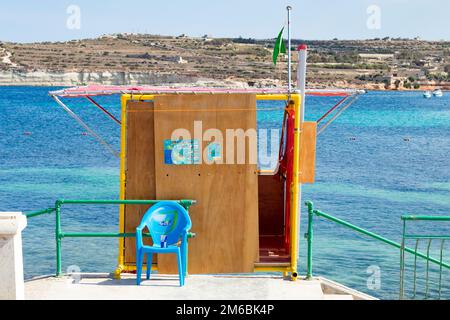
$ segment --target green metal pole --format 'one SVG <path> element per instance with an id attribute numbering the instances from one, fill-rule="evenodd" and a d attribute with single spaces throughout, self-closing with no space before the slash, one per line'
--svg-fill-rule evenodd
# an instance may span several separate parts
<path id="1" fill-rule="evenodd" d="M 307 274 L 306 278 L 308 279 L 312 279 L 312 254 L 313 232 L 313 221 L 314 209 L 313 204 L 310 200 L 305 203 L 307 205 L 308 209 L 308 231 L 306 235 L 305 235 L 307 239 Z"/>
<path id="2" fill-rule="evenodd" d="M 404 297 L 404 282 L 405 262 L 405 242 L 406 226 L 406 222 L 407 221 L 403 220 L 402 239 L 400 250 L 400 279 L 399 296 L 399 300 L 402 300 Z M 417 251 L 414 252 L 417 253 Z"/>
<path id="3" fill-rule="evenodd" d="M 183 199 L 178 202 L 187 210 L 189 210 L 189 209 L 192 205 L 196 203 L 196 201 L 195 200 L 191 200 Z"/>
<path id="4" fill-rule="evenodd" d="M 155 204 L 159 202 L 161 202 L 161 200 L 76 200 L 69 199 L 65 200 L 58 200 L 61 205 L 64 204 L 133 204 L 140 205 L 151 204 Z M 190 206 L 196 203 L 196 201 L 194 200 L 190 200 L 184 199 L 186 200 L 169 200 L 167 201 L 172 201 L 178 203 L 179 203 L 185 206 Z"/>
<path id="5" fill-rule="evenodd" d="M 56 257 L 56 276 L 62 276 L 62 265 L 61 261 L 62 253 L 61 242 L 63 237 L 100 237 L 104 238 L 109 237 L 136 237 L 135 233 L 83 233 L 85 232 L 77 233 L 62 233 L 61 226 L 61 206 L 64 204 L 133 204 L 137 205 L 152 204 L 158 203 L 162 200 L 71 200 L 73 199 L 68 200 L 60 199 L 55 202 L 55 207 L 42 210 L 25 213 L 28 218 L 50 213 L 55 212 L 56 221 L 55 226 Z M 171 200 L 174 202 L 181 204 L 188 210 L 196 201 L 194 200 L 184 199 L 182 200 Z M 188 232 L 187 237 L 190 238 L 195 237 L 195 233 Z M 149 237 L 150 233 L 143 236 Z"/>
<path id="6" fill-rule="evenodd" d="M 136 233 L 127 233 L 105 232 L 85 232 L 67 233 L 61 232 L 60 235 L 60 239 L 69 237 L 72 238 L 127 238 L 131 238 L 136 237 Z M 192 238 L 196 236 L 196 234 L 194 233 L 188 232 L 187 235 L 188 238 Z M 150 233 L 143 233 L 143 237 L 151 237 Z"/>
<path id="7" fill-rule="evenodd" d="M 61 203 L 60 201 L 56 201 L 55 205 L 56 217 L 55 230 L 56 250 L 56 276 L 58 277 L 62 275 L 61 258 L 61 219 L 60 217 Z"/>
<path id="8" fill-rule="evenodd" d="M 49 209 L 39 210 L 40 211 L 25 212 L 24 215 L 28 218 L 30 218 L 38 216 L 45 214 L 49 214 L 55 211 L 55 208 L 47 208 Z"/>
<path id="9" fill-rule="evenodd" d="M 65 232 L 60 234 L 60 238 L 69 238 L 67 237 L 76 238 L 125 238 L 129 238 L 136 237 L 136 233 L 127 233 L 105 232 L 85 232 L 69 233 L 65 233 Z M 146 237 L 150 237 L 150 233 L 144 233 L 143 236 Z"/>
<path id="10" fill-rule="evenodd" d="M 404 215 L 400 218 L 403 220 L 420 221 L 450 221 L 450 216 L 436 216 L 414 215 Z"/>
<path id="11" fill-rule="evenodd" d="M 344 226 L 348 227 L 348 228 L 373 238 L 397 248 L 401 250 L 401 244 L 395 242 L 379 235 L 375 233 L 371 232 L 352 224 L 344 220 L 335 217 L 325 213 L 318 210 L 314 210 L 314 214 L 318 216 L 323 217 L 329 220 Z M 420 252 L 417 252 L 417 256 L 424 259 L 428 260 L 434 263 L 439 265 L 441 263 L 437 259 L 430 257 Z M 414 249 L 405 246 L 404 251 L 415 255 Z M 450 270 L 450 264 L 442 262 L 442 266 Z"/>

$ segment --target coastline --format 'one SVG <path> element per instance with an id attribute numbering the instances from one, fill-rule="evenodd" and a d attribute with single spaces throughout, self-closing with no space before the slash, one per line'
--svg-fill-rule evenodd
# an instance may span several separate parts
<path id="1" fill-rule="evenodd" d="M 222 80 L 207 78 L 186 77 L 182 75 L 170 74 L 146 73 L 133 73 L 122 71 L 92 72 L 56 72 L 38 71 L 25 73 L 12 71 L 4 72 L 0 72 L 0 87 L 19 86 L 42 87 L 62 87 L 81 86 L 93 84 L 104 85 L 154 85 L 178 87 L 224 87 L 238 89 L 255 87 L 266 88 L 286 87 L 284 81 L 268 79 L 260 79 L 250 82 L 239 79 L 230 78 Z M 405 91 L 418 92 L 432 90 L 439 88 L 444 91 L 450 91 L 448 86 L 437 83 L 429 83 L 422 85 L 418 89 L 401 87 L 399 88 L 386 88 L 384 84 L 376 84 L 372 83 L 358 84 L 349 83 L 345 81 L 338 81 L 322 83 L 309 82 L 307 87 L 317 89 L 351 89 L 371 91 Z"/>
<path id="2" fill-rule="evenodd" d="M 101 36 L 97 38 L 56 42 L 18 43 L 0 41 L 0 86 L 76 86 L 89 84 L 112 85 L 179 85 L 239 88 L 270 88 L 286 86 L 287 73 L 286 56 L 281 57 L 278 65 L 273 65 L 271 57 L 272 53 L 273 39 L 212 38 L 195 38 L 182 35 L 175 37 L 144 34 L 115 34 Z M 311 40 L 307 41 L 293 40 L 294 44 L 305 43 L 309 46 L 307 83 L 308 88 L 325 88 L 369 90 L 421 91 L 437 89 L 450 90 L 449 67 L 445 53 L 450 43 L 445 41 L 436 42 L 402 39 L 404 40 L 368 40 Z M 411 47 L 415 48 L 414 54 L 410 54 Z M 293 54 L 294 63 L 298 57 Z"/>

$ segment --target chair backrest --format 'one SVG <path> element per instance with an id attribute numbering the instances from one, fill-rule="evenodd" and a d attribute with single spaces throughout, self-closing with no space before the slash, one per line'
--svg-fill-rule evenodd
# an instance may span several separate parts
<path id="1" fill-rule="evenodd" d="M 176 202 L 172 201 L 161 201 L 149 208 L 142 218 L 139 228 L 142 230 L 147 227 L 155 245 L 161 246 L 161 242 L 165 242 L 169 245 L 175 244 L 180 240 L 180 236 L 191 228 L 191 221 L 187 211 L 185 208 Z"/>

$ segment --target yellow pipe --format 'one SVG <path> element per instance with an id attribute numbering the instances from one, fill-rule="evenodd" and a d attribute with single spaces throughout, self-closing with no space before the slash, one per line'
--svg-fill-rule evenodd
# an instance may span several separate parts
<path id="1" fill-rule="evenodd" d="M 122 271 L 125 272 L 135 272 L 136 270 L 136 265 L 127 264 L 127 265 L 122 266 Z M 152 265 L 152 271 L 156 271 L 158 270 L 157 265 L 153 264 Z M 146 270 L 147 268 L 146 264 L 144 262 L 143 266 L 143 270 Z"/>
<path id="2" fill-rule="evenodd" d="M 278 266 L 255 266 L 254 268 L 254 272 L 280 272 L 284 273 L 289 271 L 291 270 L 289 266 L 282 266 L 284 267 Z"/>
<path id="3" fill-rule="evenodd" d="M 254 272 L 280 272 L 284 274 L 290 271 L 292 269 L 288 266 L 257 266 L 254 268 Z M 136 270 L 136 266 L 134 265 L 128 264 L 126 265 L 120 266 L 120 271 L 118 271 L 119 267 L 118 269 L 116 269 L 115 273 L 128 272 L 135 272 Z M 156 271 L 158 270 L 157 265 L 152 265 L 152 271 Z M 146 270 L 146 265 L 144 265 L 142 270 Z"/>
<path id="4" fill-rule="evenodd" d="M 153 94 L 124 94 L 121 96 L 122 102 L 122 106 L 123 108 L 123 103 L 124 101 L 127 102 L 130 100 L 136 101 L 149 100 L 153 100 L 155 95 Z"/>
<path id="5" fill-rule="evenodd" d="M 126 153 L 125 155 L 126 147 L 126 122 L 127 124 L 126 115 L 127 95 L 121 95 L 121 139 L 120 162 L 120 199 L 123 200 L 125 199 L 125 181 L 126 183 L 125 169 Z M 119 240 L 118 268 L 116 270 L 120 272 L 123 268 L 124 262 L 124 238 L 120 237 Z M 124 234 L 125 230 L 125 206 L 121 204 L 119 208 L 119 232 Z"/>
<path id="6" fill-rule="evenodd" d="M 298 243 L 298 220 L 299 198 L 299 160 L 300 146 L 301 124 L 300 110 L 301 100 L 299 94 L 294 94 L 290 96 L 294 103 L 295 118 L 294 121 L 294 142 L 293 173 L 293 177 L 291 189 L 290 223 L 291 227 L 290 233 L 291 239 L 291 270 L 292 280 L 296 280 L 297 276 Z"/>
<path id="7" fill-rule="evenodd" d="M 286 94 L 257 94 L 256 96 L 256 100 L 289 100 L 289 96 Z"/>
<path id="8" fill-rule="evenodd" d="M 155 95 L 139 95 L 123 94 L 121 97 L 121 139 L 120 162 L 120 192 L 119 196 L 121 200 L 125 200 L 125 193 L 126 175 L 125 171 L 126 167 L 126 147 L 127 113 L 126 115 L 127 105 L 128 101 L 133 100 L 153 100 Z M 120 279 L 120 274 L 122 271 L 126 271 L 125 260 L 124 256 L 125 252 L 125 239 L 121 237 L 119 239 L 119 244 L 118 265 L 116 269 L 114 274 L 115 278 Z M 119 232 L 124 233 L 125 231 L 125 206 L 120 204 L 119 211 Z"/>
<path id="9" fill-rule="evenodd" d="M 291 271 L 291 270 L 290 266 L 255 266 L 254 268 L 254 272 L 286 272 Z M 128 272 L 132 272 L 136 271 L 136 266 L 131 264 L 128 264 L 121 266 L 121 271 Z M 157 265 L 152 265 L 152 270 L 158 270 Z M 143 269 L 147 268 L 144 264 Z"/>
<path id="10" fill-rule="evenodd" d="M 124 266 L 122 265 L 118 265 L 114 272 L 114 279 L 120 280 L 121 278 L 121 274 L 124 269 Z"/>
<path id="11" fill-rule="evenodd" d="M 155 94 L 123 94 L 122 96 L 122 100 L 124 99 L 127 101 L 132 100 L 136 101 L 149 100 L 153 100 L 155 96 Z M 256 100 L 288 100 L 289 98 L 290 97 L 286 94 L 257 94 L 256 96 Z M 200 94 L 202 93 L 198 93 L 196 94 Z M 291 97 L 293 96 L 292 94 Z"/>
<path id="12" fill-rule="evenodd" d="M 255 270 L 268 272 L 275 271 L 279 271 L 284 273 L 289 270 L 294 274 L 297 270 L 298 240 L 297 212 L 298 210 L 298 196 L 299 188 L 298 184 L 299 168 L 298 164 L 299 158 L 300 124 L 300 110 L 300 96 L 292 93 L 290 99 L 294 101 L 295 118 L 294 133 L 294 147 L 293 184 L 291 187 L 291 235 L 291 263 L 290 267 L 255 267 Z M 121 97 L 121 135 L 120 170 L 120 199 L 125 199 L 125 188 L 126 176 L 125 172 L 126 160 L 126 106 L 128 101 L 133 101 L 154 100 L 155 94 L 123 94 Z M 124 264 L 124 238 L 119 238 L 119 249 L 118 266 L 115 272 L 128 271 L 135 271 L 135 266 L 127 265 Z M 285 94 L 256 94 L 256 100 L 289 100 L 289 95 Z M 125 232 L 125 210 L 124 205 L 120 205 L 119 220 L 119 228 L 120 232 Z"/>

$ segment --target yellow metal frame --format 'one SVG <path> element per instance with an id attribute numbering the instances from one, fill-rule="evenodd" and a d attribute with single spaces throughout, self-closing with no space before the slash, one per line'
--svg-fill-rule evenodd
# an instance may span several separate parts
<path id="1" fill-rule="evenodd" d="M 299 235 L 297 214 L 299 207 L 299 158 L 300 146 L 301 124 L 300 110 L 301 104 L 301 96 L 298 94 L 257 94 L 255 98 L 259 101 L 264 100 L 279 100 L 290 101 L 294 108 L 295 113 L 294 126 L 294 140 L 293 181 L 290 187 L 291 196 L 290 215 L 291 260 L 289 266 L 255 266 L 254 272 L 281 272 L 286 276 L 290 271 L 292 280 L 296 280 L 297 276 L 297 265 Z M 126 132 L 127 128 L 126 109 L 128 101 L 146 101 L 153 100 L 156 95 L 150 94 L 123 94 L 121 97 L 121 139 L 120 162 L 120 199 L 125 200 L 126 170 Z M 119 279 L 122 272 L 132 272 L 136 270 L 136 266 L 124 263 L 124 238 L 119 238 L 119 246 L 118 265 L 114 273 L 115 277 Z M 119 218 L 119 232 L 125 233 L 125 209 L 124 205 L 120 205 Z M 156 270 L 157 266 L 152 266 L 152 270 Z"/>

